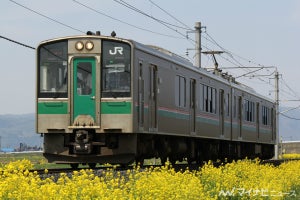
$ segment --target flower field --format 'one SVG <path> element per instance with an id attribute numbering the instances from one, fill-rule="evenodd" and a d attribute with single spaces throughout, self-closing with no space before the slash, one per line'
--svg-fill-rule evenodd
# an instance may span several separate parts
<path id="1" fill-rule="evenodd" d="M 280 158 L 285 159 L 300 159 L 300 154 L 284 154 L 280 156 Z"/>
<path id="2" fill-rule="evenodd" d="M 150 168 L 142 170 L 138 168 L 124 172 L 120 172 L 113 169 L 103 171 L 99 174 L 95 175 L 93 171 L 89 170 L 74 171 L 71 175 L 62 173 L 57 177 L 50 176 L 42 178 L 35 172 L 27 171 L 35 166 L 27 160 L 18 160 L 20 161 L 11 162 L 0 167 L 0 199 L 60 199 L 64 200 L 69 199 L 161 199 L 165 200 L 168 199 L 300 199 L 300 161 L 293 161 L 281 164 L 278 168 L 270 165 L 260 165 L 258 160 L 244 160 L 225 164 L 216 168 L 210 162 L 206 164 L 198 170 L 194 171 L 187 170 L 178 172 L 168 165 L 162 167 Z"/>

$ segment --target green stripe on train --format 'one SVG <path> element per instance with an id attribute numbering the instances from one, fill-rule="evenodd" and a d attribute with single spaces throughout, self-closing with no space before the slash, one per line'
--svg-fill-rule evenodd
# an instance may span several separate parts
<path id="1" fill-rule="evenodd" d="M 101 113 L 104 114 L 131 114 L 131 102 L 101 102 Z M 66 102 L 39 102 L 38 105 L 38 114 L 68 114 L 68 103 Z"/>
<path id="2" fill-rule="evenodd" d="M 131 114 L 131 106 L 132 106 L 131 102 L 101 102 L 101 114 Z"/>
<path id="3" fill-rule="evenodd" d="M 68 114 L 68 103 L 66 102 L 39 102 L 38 105 L 38 114 Z"/>

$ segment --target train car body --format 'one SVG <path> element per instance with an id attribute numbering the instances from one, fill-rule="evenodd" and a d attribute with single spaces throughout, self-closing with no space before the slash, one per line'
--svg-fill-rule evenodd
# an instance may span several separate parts
<path id="1" fill-rule="evenodd" d="M 43 134 L 44 140 L 44 155 L 50 162 L 75 164 L 82 163 L 100 163 L 127 164 L 135 161 L 142 162 L 144 158 L 159 157 L 164 163 L 168 158 L 172 162 L 186 158 L 189 162 L 223 158 L 234 159 L 249 157 L 271 158 L 274 154 L 275 134 L 275 103 L 263 97 L 250 88 L 236 82 L 232 77 L 222 74 L 218 71 L 212 72 L 194 66 L 186 60 L 164 49 L 153 46 L 147 46 L 131 40 L 97 35 L 84 35 L 79 36 L 60 38 L 42 42 L 37 49 L 37 76 L 36 127 L 37 133 Z"/>

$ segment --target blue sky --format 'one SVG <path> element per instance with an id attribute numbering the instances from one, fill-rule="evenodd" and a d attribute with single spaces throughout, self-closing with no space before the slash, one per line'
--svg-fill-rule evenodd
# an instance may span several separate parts
<path id="1" fill-rule="evenodd" d="M 204 50 L 222 50 L 226 49 L 234 54 L 223 54 L 222 57 L 217 57 L 220 67 L 238 67 L 276 66 L 280 74 L 282 74 L 280 82 L 282 92 L 279 97 L 283 100 L 291 100 L 300 99 L 299 77 L 300 73 L 299 39 L 300 33 L 300 0 L 266 0 L 262 1 L 256 0 L 229 0 L 225 1 L 215 0 L 208 1 L 200 0 L 181 1 L 167 0 L 162 1 L 154 0 L 131 0 L 125 0 L 130 4 L 156 18 L 178 26 L 183 26 L 156 6 L 155 3 L 189 27 L 193 28 L 196 21 L 200 21 L 206 28 L 206 33 L 203 33 L 202 43 Z M 9 0 L 2 0 L 0 4 L 0 35 L 36 47 L 41 41 L 53 38 L 74 35 L 79 35 L 89 30 L 95 31 L 100 30 L 102 35 L 109 35 L 114 30 L 118 37 L 129 38 L 142 43 L 160 46 L 185 57 L 186 48 L 193 48 L 193 43 L 185 39 L 181 34 L 186 35 L 186 30 L 174 27 L 180 34 L 145 16 L 135 12 L 123 6 L 112 0 L 76 0 L 79 2 L 94 9 L 88 9 L 71 0 L 60 1 L 56 0 L 33 0 L 29 1 L 23 0 L 13 0 L 20 4 L 71 27 L 70 28 L 50 20 L 24 8 Z M 0 38 L 1 65 L 0 82 L 0 114 L 18 114 L 35 112 L 35 51 Z M 273 85 L 274 81 L 273 76 L 264 77 L 273 73 L 274 69 L 255 72 L 256 77 L 251 78 L 242 76 L 237 80 L 252 87 L 260 93 L 274 99 Z M 249 72 L 248 70 L 223 69 L 237 77 Z M 212 67 L 213 63 L 210 57 L 202 55 L 202 67 Z M 100 12 L 122 21 L 160 34 L 156 34 L 138 29 L 121 22 L 100 14 Z M 282 101 L 281 106 L 299 106 L 300 102 L 292 102 Z M 189 57 L 193 58 L 195 52 L 189 51 Z M 209 36 L 213 38 L 220 46 L 213 43 Z M 188 36 L 194 38 L 193 33 Z"/>

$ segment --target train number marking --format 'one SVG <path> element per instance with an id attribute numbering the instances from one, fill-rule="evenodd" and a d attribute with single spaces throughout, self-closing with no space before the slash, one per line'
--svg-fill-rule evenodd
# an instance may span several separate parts
<path id="1" fill-rule="evenodd" d="M 114 47 L 114 51 L 110 50 L 109 49 L 109 54 L 112 55 L 116 55 L 118 53 L 121 55 L 123 55 L 123 47 Z"/>

